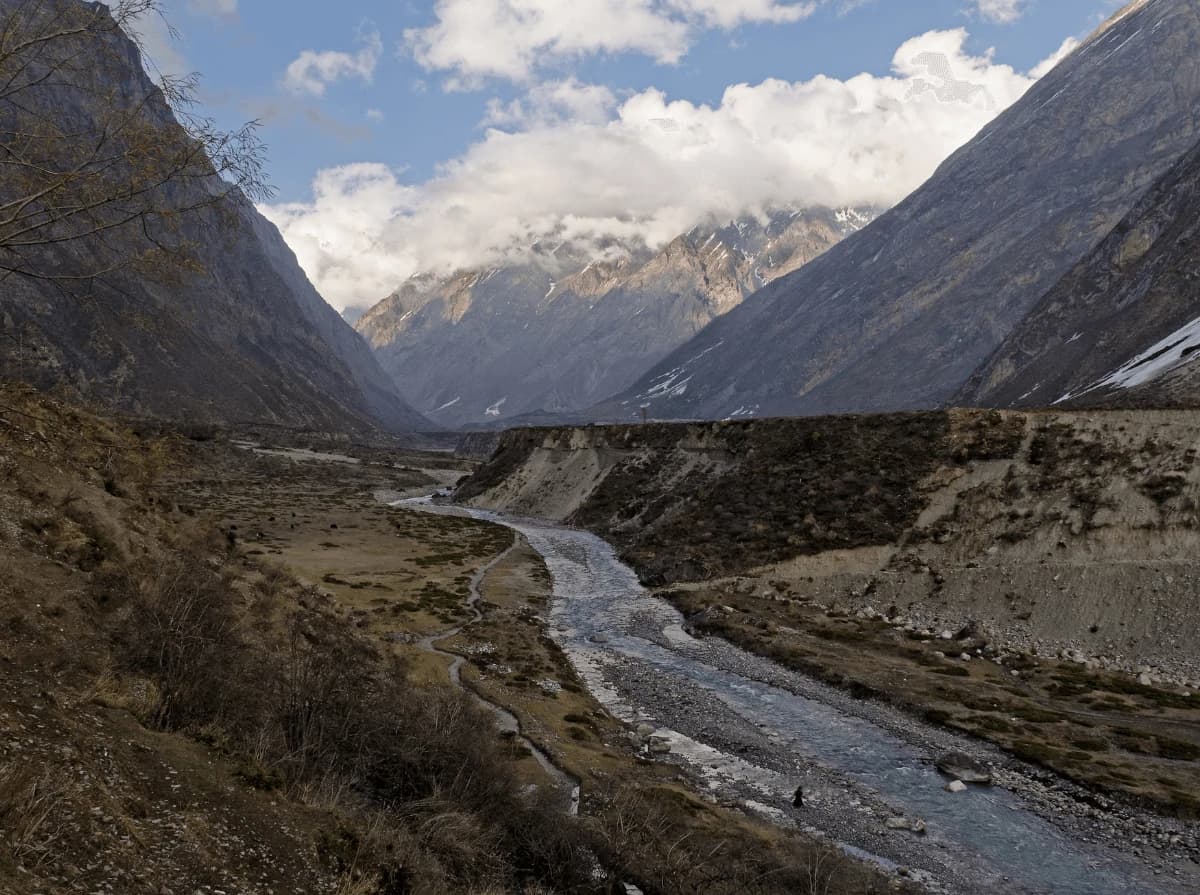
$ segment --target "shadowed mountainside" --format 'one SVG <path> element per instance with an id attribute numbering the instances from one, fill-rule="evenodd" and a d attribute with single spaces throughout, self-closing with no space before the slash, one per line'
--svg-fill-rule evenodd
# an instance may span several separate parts
<path id="1" fill-rule="evenodd" d="M 164 213 L 141 216 L 124 227 L 103 222 L 83 237 L 20 248 L 21 264 L 33 274 L 8 274 L 0 295 L 0 371 L 43 387 L 58 386 L 129 413 L 226 422 L 260 421 L 323 430 L 365 431 L 380 426 L 398 432 L 431 428 L 400 397 L 363 342 L 316 293 L 276 230 L 240 194 L 212 203 L 218 183 L 198 165 L 156 186 L 139 186 Z M 30 84 L 0 101 L 0 119 L 6 132 L 37 126 L 47 131 L 46 139 L 77 140 L 103 132 L 118 160 L 142 143 L 165 154 L 187 146 L 190 139 L 145 71 L 137 48 L 100 12 L 75 0 L 54 0 L 52 14 L 88 22 L 79 35 L 56 38 L 44 55 L 58 54 L 72 64 L 53 78 L 39 77 L 38 64 L 53 72 L 56 61 L 17 59 Z M 186 261 L 126 265 L 148 245 L 182 247 Z M 4 0 L 0 8 L 9 23 L 36 22 L 16 0 Z M 8 201 L 19 186 L 10 178 L 0 193 Z M 96 188 L 105 187 L 103 159 L 97 162 Z M 112 178 L 125 176 L 117 163 L 107 162 Z M 115 115 L 122 127 L 114 133 L 105 132 Z M 18 250 L 5 243 L 6 260 Z"/>
<path id="2" fill-rule="evenodd" d="M 656 418 L 714 418 L 879 411 L 936 407 L 952 399 L 979 365 L 985 362 L 1063 276 L 1112 231 L 1150 187 L 1195 144 L 1200 113 L 1200 8 L 1190 0 L 1154 0 L 1132 7 L 1091 38 L 948 161 L 905 202 L 806 267 L 771 284 L 677 350 L 621 395 L 592 410 L 596 419 L 629 419 L 645 401 Z"/>

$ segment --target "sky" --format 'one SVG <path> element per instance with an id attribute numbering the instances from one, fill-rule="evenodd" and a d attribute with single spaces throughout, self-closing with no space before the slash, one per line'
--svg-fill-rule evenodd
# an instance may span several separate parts
<path id="1" fill-rule="evenodd" d="M 166 22 L 149 18 L 139 26 L 154 64 L 165 74 L 199 73 L 202 109 L 230 129 L 250 119 L 260 121 L 276 196 L 259 207 L 281 230 L 321 294 L 337 309 L 370 306 L 418 272 L 440 273 L 517 261 L 537 240 L 564 240 L 597 253 L 614 244 L 657 246 L 700 223 L 783 207 L 891 206 L 921 184 L 946 157 L 1019 97 L 1058 60 L 1120 5 L 1119 0 L 340 0 L 162 0 Z"/>

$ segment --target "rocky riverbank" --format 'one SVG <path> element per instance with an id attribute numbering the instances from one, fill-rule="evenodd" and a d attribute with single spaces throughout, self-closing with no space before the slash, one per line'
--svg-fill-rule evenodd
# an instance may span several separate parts
<path id="1" fill-rule="evenodd" d="M 628 736 L 650 761 L 675 765 L 710 799 L 783 824 L 818 832 L 855 853 L 873 855 L 898 879 L 922 879 L 927 887 L 958 893 L 993 890 L 1061 893 L 1192 892 L 1200 876 L 1195 826 L 1112 803 L 977 741 L 924 722 L 879 701 L 865 700 L 710 637 L 694 638 L 671 608 L 640 591 L 635 576 L 588 534 L 518 522 L 516 526 L 546 557 L 555 578 L 556 599 L 550 626 L 590 690 L 630 727 Z M 933 761 L 950 750 L 992 768 L 998 786 L 951 793 Z M 1053 868 L 1030 864 L 1027 855 L 1051 847 L 1061 855 Z M 799 787 L 804 805 L 794 805 Z M 1103 883 L 1083 882 L 1100 875 Z"/>
<path id="2" fill-rule="evenodd" d="M 715 758 L 701 755 L 708 770 L 696 771 L 700 788 L 711 790 L 714 779 L 722 779 L 718 797 L 770 817 L 824 835 L 884 859 L 909 876 L 924 880 L 932 891 L 965 893 L 983 889 L 974 875 L 964 873 L 971 861 L 935 830 L 924 835 L 912 833 L 913 824 L 927 819 L 895 807 L 872 789 L 795 750 L 785 749 L 779 738 L 747 724 L 709 689 L 633 665 L 610 672 L 625 699 L 642 707 L 636 722 L 656 730 L 663 724 L 683 735 L 677 755 L 658 755 L 687 768 L 699 742 L 743 764 L 723 775 L 713 768 Z M 1018 796 L 1020 807 L 1041 816 L 1077 842 L 1102 845 L 1143 865 L 1149 877 L 1164 880 L 1162 893 L 1177 885 L 1182 893 L 1200 881 L 1200 827 L 1122 805 L 1015 759 L 987 745 L 930 726 L 876 702 L 854 699 L 844 692 L 746 656 L 719 649 L 723 665 L 745 677 L 817 701 L 847 715 L 878 725 L 928 757 L 956 751 L 992 769 L 995 786 Z M 768 802 L 763 810 L 764 788 L 785 788 L 793 782 L 804 791 L 804 807 Z M 637 635 L 668 645 L 661 631 L 646 625 Z M 946 791 L 937 798 L 957 798 Z"/>

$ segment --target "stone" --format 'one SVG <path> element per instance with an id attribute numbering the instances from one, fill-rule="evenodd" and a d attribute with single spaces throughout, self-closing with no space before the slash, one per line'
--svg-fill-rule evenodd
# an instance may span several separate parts
<path id="1" fill-rule="evenodd" d="M 992 781 L 991 771 L 987 766 L 965 754 L 960 752 L 949 752 L 938 757 L 935 763 L 939 771 L 948 776 L 965 783 L 972 783 L 984 785 L 990 785 Z"/>
<path id="2" fill-rule="evenodd" d="M 952 793 L 958 794 L 966 791 L 968 787 L 966 784 L 959 780 L 953 780 L 945 786 L 945 790 Z"/>

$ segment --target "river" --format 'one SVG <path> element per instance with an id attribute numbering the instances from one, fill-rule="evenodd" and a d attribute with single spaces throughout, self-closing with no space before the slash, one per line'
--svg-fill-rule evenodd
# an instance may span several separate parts
<path id="1" fill-rule="evenodd" d="M 665 759 L 681 763 L 714 797 L 738 802 L 775 821 L 826 835 L 849 851 L 892 868 L 902 865 L 933 890 L 953 893 L 998 892 L 1037 895 L 1167 895 L 1199 891 L 1194 874 L 1186 881 L 1154 874 L 1145 865 L 1100 844 L 1083 841 L 1031 810 L 1019 796 L 1000 787 L 972 787 L 963 794 L 950 794 L 931 760 L 943 748 L 960 746 L 978 752 L 980 747 L 907 719 L 875 717 L 838 692 L 715 638 L 694 639 L 684 631 L 684 619 L 671 605 L 647 592 L 606 541 L 582 531 L 470 509 L 469 515 L 514 527 L 543 556 L 555 582 L 549 630 L 596 698 L 623 722 L 653 726 L 657 740 L 672 747 Z M 887 818 L 923 819 L 926 835 L 888 828 Z M 792 807 L 796 787 L 803 786 L 804 807 Z M 419 507 L 436 512 L 465 512 L 461 508 Z"/>

